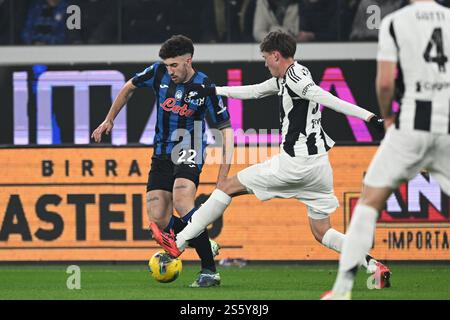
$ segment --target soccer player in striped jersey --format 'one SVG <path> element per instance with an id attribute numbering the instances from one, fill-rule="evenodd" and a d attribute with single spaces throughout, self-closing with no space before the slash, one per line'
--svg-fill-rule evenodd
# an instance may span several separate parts
<path id="1" fill-rule="evenodd" d="M 226 136 L 230 126 L 229 114 L 221 98 L 215 95 L 196 99 L 187 96 L 186 86 L 190 84 L 202 84 L 208 86 L 214 86 L 206 75 L 194 69 L 192 63 L 194 48 L 192 41 L 184 36 L 178 35 L 170 38 L 160 48 L 159 55 L 162 61 L 155 63 L 128 81 L 120 91 L 103 123 L 91 135 L 99 143 L 103 133 L 109 134 L 113 127 L 113 120 L 137 88 L 151 87 L 156 95 L 157 119 L 156 123 L 153 153 L 147 187 L 147 212 L 150 220 L 151 228 L 181 231 L 195 211 L 195 197 L 206 151 L 205 116 L 208 111 L 215 126 Z M 217 255 L 218 247 L 216 243 L 209 239 L 206 228 L 188 243 L 195 248 L 201 260 L 202 269 L 197 279 L 191 286 L 196 287 L 208 287 L 220 284 L 220 276 L 216 269 L 212 247 Z M 219 168 L 219 181 L 227 176 L 230 165 L 225 162 Z M 177 211 L 180 217 L 173 215 L 173 207 Z"/>
<path id="2" fill-rule="evenodd" d="M 379 33 L 378 54 L 378 68 L 376 84 L 377 95 L 381 113 L 385 120 L 386 135 L 372 161 L 364 178 L 364 187 L 357 205 L 354 210 L 340 259 L 338 275 L 332 290 L 323 297 L 329 299 L 350 299 L 357 268 L 361 262 L 365 252 L 372 247 L 378 215 L 385 207 L 386 201 L 392 193 L 401 183 L 411 179 L 422 170 L 427 170 L 438 182 L 445 193 L 450 196 L 450 66 L 449 62 L 450 50 L 450 10 L 434 2 L 434 1 L 413 1 L 407 6 L 385 17 L 382 21 Z M 397 88 L 400 102 L 400 112 L 393 114 L 391 105 Z M 397 69 L 399 76 L 395 84 Z"/>
<path id="3" fill-rule="evenodd" d="M 294 60 L 296 42 L 290 35 L 280 32 L 270 32 L 261 44 L 260 48 L 266 64 L 273 77 L 263 83 L 245 86 L 227 87 L 211 87 L 191 85 L 192 95 L 197 98 L 216 94 L 241 99 L 256 99 L 271 95 L 279 95 L 281 125 L 282 129 L 282 141 L 279 154 L 265 162 L 253 165 L 241 171 L 236 175 L 220 182 L 210 197 L 196 213 L 183 231 L 176 236 L 176 241 L 168 234 L 161 234 L 165 240 L 163 244 L 168 252 L 174 256 L 181 254 L 188 240 L 194 238 L 203 228 L 223 214 L 234 196 L 245 194 L 253 194 L 262 201 L 274 198 L 295 198 L 304 203 L 307 207 L 311 231 L 318 242 L 331 249 L 340 252 L 345 235 L 332 228 L 329 215 L 335 211 L 339 204 L 333 190 L 333 175 L 327 152 L 334 144 L 333 140 L 325 133 L 321 125 L 321 112 L 319 106 L 321 104 L 339 112 L 379 125 L 379 119 L 371 112 L 335 97 L 315 84 L 308 69 Z M 366 254 L 365 265 L 370 274 L 383 265 Z"/>

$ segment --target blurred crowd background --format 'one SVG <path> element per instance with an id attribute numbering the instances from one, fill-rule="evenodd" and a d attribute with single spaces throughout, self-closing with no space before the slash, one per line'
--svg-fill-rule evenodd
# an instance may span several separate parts
<path id="1" fill-rule="evenodd" d="M 174 34 L 186 34 L 196 43 L 226 43 L 259 42 L 272 30 L 281 29 L 290 33 L 300 42 L 377 41 L 378 29 L 372 26 L 377 23 L 372 5 L 378 6 L 380 18 L 408 4 L 410 0 L 0 0 L 0 45 L 99 44 L 145 44 L 160 43 Z M 69 30 L 66 25 L 68 16 L 67 8 L 72 5 L 77 5 L 81 10 L 81 30 Z M 442 5 L 450 7 L 450 0 L 438 0 Z"/>

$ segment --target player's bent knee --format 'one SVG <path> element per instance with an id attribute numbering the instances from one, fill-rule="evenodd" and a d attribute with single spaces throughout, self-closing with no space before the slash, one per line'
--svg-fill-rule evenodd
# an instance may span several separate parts
<path id="1" fill-rule="evenodd" d="M 174 201 L 174 207 L 177 213 L 181 216 L 183 216 L 193 209 L 194 205 L 193 203 L 192 205 L 192 201 L 188 201 L 180 200 L 178 201 Z"/>
<path id="2" fill-rule="evenodd" d="M 227 180 L 219 181 L 217 184 L 216 188 L 222 191 L 228 195 L 231 188 L 230 178 L 225 179 Z"/>
<path id="3" fill-rule="evenodd" d="M 247 188 L 241 184 L 237 177 L 238 176 L 234 176 L 226 179 L 217 183 L 217 189 L 221 190 L 222 191 L 228 195 L 232 197 L 236 195 L 244 194 L 248 192 Z"/>

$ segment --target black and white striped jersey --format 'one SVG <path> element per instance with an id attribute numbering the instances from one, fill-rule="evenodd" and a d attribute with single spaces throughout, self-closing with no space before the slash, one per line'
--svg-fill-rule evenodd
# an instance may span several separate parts
<path id="1" fill-rule="evenodd" d="M 326 153 L 334 144 L 333 140 L 325 133 L 321 125 L 321 113 L 319 103 L 338 112 L 368 121 L 374 114 L 357 106 L 339 99 L 315 84 L 308 69 L 295 61 L 287 69 L 283 78 L 272 78 L 262 83 L 253 85 L 230 87 L 216 87 L 216 94 L 241 99 L 256 99 L 271 95 L 279 94 L 280 117 L 282 136 L 281 148 L 291 156 L 308 156 Z"/>
<path id="2" fill-rule="evenodd" d="M 283 140 L 281 146 L 285 152 L 292 156 L 298 155 L 305 156 L 325 153 L 334 145 L 334 141 L 325 133 L 321 125 L 321 112 L 318 103 L 312 100 L 306 99 L 309 89 L 316 86 L 308 69 L 296 62 L 288 68 L 283 79 L 278 79 L 278 83 L 280 88 L 279 94 L 280 98 L 281 127 Z"/>
<path id="3" fill-rule="evenodd" d="M 392 61 L 398 64 L 397 90 L 399 94 L 400 110 L 396 120 L 396 128 L 402 130 L 419 130 L 442 134 L 450 134 L 450 10 L 432 1 L 427 2 L 416 2 L 401 9 L 385 17 L 382 21 L 380 28 L 377 61 Z"/>

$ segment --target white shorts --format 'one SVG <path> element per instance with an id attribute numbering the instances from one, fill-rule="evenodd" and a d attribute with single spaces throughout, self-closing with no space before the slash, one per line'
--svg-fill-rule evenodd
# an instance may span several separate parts
<path id="1" fill-rule="evenodd" d="M 402 131 L 391 127 L 388 130 L 368 169 L 367 173 L 364 179 L 364 184 L 371 187 L 389 187 L 395 190 L 401 183 L 411 179 L 423 170 L 427 170 L 433 178 L 437 180 L 444 192 L 450 195 L 450 135 L 436 134 L 419 131 Z"/>
<path id="2" fill-rule="evenodd" d="M 241 184 L 245 186 L 248 192 L 254 194 L 259 199 L 263 201 L 275 198 L 295 198 L 304 203 L 308 208 L 308 215 L 314 219 L 323 219 L 336 210 L 339 205 L 338 201 L 334 194 L 333 187 L 333 173 L 327 154 L 305 157 L 292 157 L 282 151 L 281 153 L 264 162 L 253 165 L 239 172 L 237 176 Z"/>

